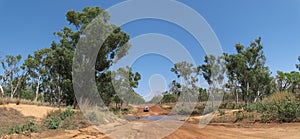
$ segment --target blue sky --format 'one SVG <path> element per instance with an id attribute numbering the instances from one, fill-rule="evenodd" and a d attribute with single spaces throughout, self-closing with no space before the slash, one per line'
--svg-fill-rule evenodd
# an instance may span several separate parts
<path id="1" fill-rule="evenodd" d="M 267 63 L 274 75 L 279 70 L 288 72 L 296 69 L 297 58 L 300 54 L 300 1 L 296 0 L 249 0 L 245 1 L 237 0 L 192 0 L 179 0 L 183 3 L 191 7 L 204 17 L 216 34 L 220 41 L 223 51 L 230 53 L 235 53 L 234 45 L 239 42 L 246 45 L 259 36 L 263 38 L 264 49 L 267 59 Z M 84 0 L 80 1 L 62 0 L 41 1 L 35 0 L 28 0 L 24 1 L 16 0 L 0 0 L 0 56 L 10 54 L 14 55 L 21 54 L 26 58 L 28 54 L 32 54 L 36 50 L 50 46 L 52 40 L 58 39 L 52 33 L 60 30 L 63 26 L 68 25 L 65 19 L 65 14 L 68 10 L 73 9 L 79 11 L 88 6 L 99 6 L 106 9 L 122 1 L 120 0 Z M 193 57 L 197 64 L 201 64 L 205 54 L 201 47 L 193 37 L 183 29 L 176 25 L 165 21 L 145 19 L 132 22 L 121 27 L 133 38 L 143 34 L 152 33 L 158 33 L 170 36 L 186 47 Z M 143 78 L 137 91 L 143 95 L 147 95 L 151 90 L 148 85 L 150 77 L 156 74 L 160 74 L 164 76 L 167 84 L 175 77 L 170 71 L 172 64 L 167 58 L 156 55 L 147 55 L 140 58 L 132 65 L 133 69 L 140 72 Z M 155 86 L 152 88 L 161 88 L 162 79 L 155 75 L 150 86 Z M 126 16 L 126 11 L 123 15 Z"/>

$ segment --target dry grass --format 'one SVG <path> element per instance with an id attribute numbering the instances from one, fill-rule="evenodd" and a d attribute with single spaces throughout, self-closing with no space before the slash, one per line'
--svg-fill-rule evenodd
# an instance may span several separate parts
<path id="1" fill-rule="evenodd" d="M 0 98 L 0 105 L 10 104 L 14 104 L 18 105 L 23 104 L 31 105 L 44 106 L 51 106 L 50 103 L 47 102 L 43 103 L 39 101 L 35 101 L 23 99 L 12 98 L 14 99 L 8 98 Z"/>
<path id="2" fill-rule="evenodd" d="M 296 99 L 295 95 L 290 93 L 291 92 L 277 92 L 267 97 L 262 100 L 263 104 L 264 102 L 279 103 L 277 102 L 282 101 L 284 100 L 288 97 L 293 98 L 291 99 Z"/>
<path id="3" fill-rule="evenodd" d="M 15 109 L 11 108 L 1 107 L 0 110 L 0 134 L 7 134 L 9 131 L 9 127 L 13 127 L 19 125 L 20 125 L 27 122 L 31 119 L 34 119 L 34 117 L 30 116 L 25 116 L 21 113 Z"/>

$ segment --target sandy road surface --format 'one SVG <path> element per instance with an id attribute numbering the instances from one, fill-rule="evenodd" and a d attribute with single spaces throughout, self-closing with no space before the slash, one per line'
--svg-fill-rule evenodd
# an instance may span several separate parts
<path id="1" fill-rule="evenodd" d="M 229 127 L 226 125 L 209 125 L 202 129 L 199 129 L 197 124 L 186 123 L 176 131 L 164 138 L 169 139 L 300 139 L 300 123 L 285 124 L 277 125 L 279 124 L 271 125 L 258 125 L 249 128 Z M 91 126 L 86 128 L 78 130 L 71 130 L 47 132 L 38 133 L 34 133 L 31 138 L 36 139 L 42 138 L 45 139 L 96 139 L 98 138 L 103 139 L 107 139 L 109 138 L 99 131 L 94 127 Z M 132 138 L 140 139 L 141 138 L 145 139 L 150 138 L 155 138 L 155 135 L 141 136 L 137 134 L 133 134 Z M 12 138 L 29 138 L 31 137 L 19 136 L 15 136 Z M 135 132 L 133 129 L 134 133 L 139 133 Z M 117 138 L 122 138 L 121 136 Z"/>
<path id="2" fill-rule="evenodd" d="M 300 123 L 274 124 L 259 124 L 251 125 L 247 127 L 241 126 L 237 126 L 237 124 L 210 124 L 204 128 L 200 128 L 196 123 L 185 123 L 179 128 L 173 132 L 170 127 L 176 126 L 177 122 L 182 123 L 182 121 L 170 121 L 164 120 L 165 124 L 158 124 L 152 121 L 134 121 L 129 124 L 118 125 L 114 125 L 109 129 L 103 129 L 97 130 L 97 128 L 93 126 L 90 126 L 86 128 L 75 130 L 55 130 L 47 132 L 33 133 L 31 137 L 26 136 L 22 135 L 13 135 L 8 138 L 22 138 L 45 139 L 94 139 L 99 138 L 106 139 L 111 137 L 118 138 L 124 138 L 124 134 L 125 135 L 131 134 L 127 138 L 139 139 L 141 138 L 145 139 L 149 138 L 149 139 L 161 137 L 166 135 L 165 139 L 222 139 L 245 138 L 258 139 L 262 138 L 267 139 L 300 139 Z M 33 106 L 11 106 L 5 107 L 13 107 L 19 111 L 27 115 L 33 116 L 39 118 L 46 114 L 52 108 Z M 169 112 L 163 109 L 158 106 L 151 106 L 149 114 L 142 112 L 142 107 L 137 108 L 137 115 L 142 117 L 152 115 L 165 115 Z M 165 131 L 170 131 L 170 134 L 165 134 Z M 108 134 L 103 135 L 103 131 Z M 142 130 L 146 128 L 148 130 Z"/>

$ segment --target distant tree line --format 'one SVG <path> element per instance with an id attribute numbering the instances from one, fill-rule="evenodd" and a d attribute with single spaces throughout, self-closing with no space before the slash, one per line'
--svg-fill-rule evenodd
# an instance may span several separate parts
<path id="1" fill-rule="evenodd" d="M 276 92 L 283 92 L 300 93 L 300 73 L 297 71 L 293 71 L 286 73 L 278 70 L 276 77 L 272 77 L 268 66 L 265 65 L 266 61 L 266 57 L 263 51 L 263 47 L 261 37 L 258 37 L 255 41 L 251 42 L 249 46 L 245 46 L 239 43 L 235 45 L 236 53 L 232 54 L 225 53 L 221 56 L 217 57 L 212 55 L 205 56 L 204 64 L 200 65 L 195 68 L 194 65 L 184 62 L 176 63 L 171 71 L 175 73 L 179 78 L 183 77 L 185 79 L 190 78 L 188 85 L 193 85 L 194 78 L 199 75 L 201 76 L 206 80 L 210 87 L 205 89 L 198 86 L 194 86 L 198 91 L 198 101 L 207 101 L 209 96 L 214 94 L 212 94 L 215 85 L 220 83 L 220 81 L 226 81 L 222 88 L 223 90 L 224 96 L 233 100 L 237 103 L 242 100 L 247 104 L 251 103 L 268 96 Z M 157 102 L 158 97 L 162 97 L 160 103 L 176 102 L 179 95 L 183 93 L 191 93 L 191 91 L 187 92 L 182 92 L 182 84 L 178 83 L 174 80 L 169 86 L 170 90 L 162 94 L 162 96 L 156 96 L 149 102 Z M 300 71 L 300 64 L 296 64 L 296 66 Z M 298 59 L 300 63 L 300 55 Z M 193 73 L 196 76 L 192 76 Z"/>

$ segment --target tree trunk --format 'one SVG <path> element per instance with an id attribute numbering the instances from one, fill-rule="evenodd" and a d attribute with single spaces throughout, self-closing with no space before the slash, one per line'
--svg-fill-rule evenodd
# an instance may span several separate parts
<path id="1" fill-rule="evenodd" d="M 58 107 L 60 107 L 61 103 L 61 95 L 62 93 L 61 88 L 62 87 L 58 86 L 58 97 L 57 104 L 58 102 Z"/>
<path id="2" fill-rule="evenodd" d="M 12 76 L 10 79 L 10 94 L 12 99 L 14 95 L 13 92 L 14 88 L 13 90 L 13 85 Z"/>
<path id="3" fill-rule="evenodd" d="M 246 101 L 247 105 L 247 108 L 249 108 L 249 82 L 247 82 L 247 87 L 246 92 L 247 94 L 246 99 L 247 103 Z"/>
<path id="4" fill-rule="evenodd" d="M 17 83 L 16 87 L 14 89 L 11 83 L 11 90 L 13 90 L 11 93 L 11 98 L 13 98 L 15 93 L 16 93 L 17 89 L 18 89 L 22 79 L 20 78 L 18 82 Z"/>
<path id="5" fill-rule="evenodd" d="M 238 104 L 239 99 L 239 95 L 236 88 L 234 89 L 236 96 L 235 94 L 236 98 L 236 104 Z"/>
<path id="6" fill-rule="evenodd" d="M 257 101 L 260 96 L 260 91 L 258 91 L 256 96 L 254 100 L 254 103 Z"/>
<path id="7" fill-rule="evenodd" d="M 39 93 L 39 89 L 41 76 L 39 76 L 38 80 L 37 84 L 38 82 L 36 89 L 35 96 L 36 94 L 35 98 L 35 101 L 37 101 Z"/>
<path id="8" fill-rule="evenodd" d="M 2 85 L 0 85 L 0 89 L 2 97 L 3 99 L 5 97 L 5 93 L 3 89 Z"/>
<path id="9" fill-rule="evenodd" d="M 212 93 L 212 108 L 214 112 L 214 95 Z"/>
<path id="10" fill-rule="evenodd" d="M 78 103 L 75 96 L 74 95 L 73 108 L 76 109 Z"/>

